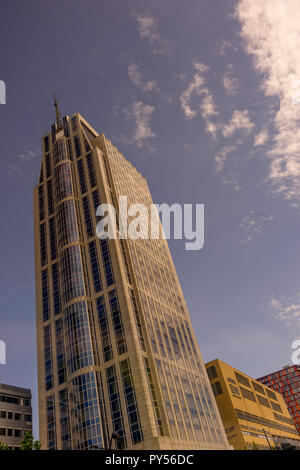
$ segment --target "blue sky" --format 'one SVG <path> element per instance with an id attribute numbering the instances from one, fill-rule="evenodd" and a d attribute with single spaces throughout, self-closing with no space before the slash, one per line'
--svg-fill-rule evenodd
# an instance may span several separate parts
<path id="1" fill-rule="evenodd" d="M 300 195 L 300 110 L 299 99 L 300 62 L 299 58 L 300 12 L 297 0 L 217 0 L 211 1 L 153 0 L 87 0 L 13 1 L 1 4 L 0 26 L 1 60 L 0 77 L 7 85 L 7 103 L 0 106 L 0 148 L 1 162 L 0 189 L 1 236 L 0 253 L 0 338 L 7 342 L 7 365 L 0 367 L 0 381 L 32 388 L 36 405 L 35 309 L 33 241 L 32 190 L 37 181 L 40 162 L 40 139 L 54 121 L 52 94 L 55 89 L 63 114 L 81 113 L 99 132 L 103 132 L 147 178 L 155 203 L 205 203 L 205 247 L 199 252 L 185 251 L 184 241 L 169 242 L 205 362 L 217 357 L 257 378 L 290 362 L 292 342 L 299 337 L 300 299 L 299 199 Z"/>

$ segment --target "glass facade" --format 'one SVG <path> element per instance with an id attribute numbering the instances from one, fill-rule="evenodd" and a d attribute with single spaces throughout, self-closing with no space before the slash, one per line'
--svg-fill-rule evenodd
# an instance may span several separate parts
<path id="1" fill-rule="evenodd" d="M 110 444 L 112 432 L 118 434 L 112 445 L 118 448 L 159 448 L 173 444 L 171 448 L 227 448 L 228 444 L 214 401 L 166 240 L 119 239 L 113 240 L 98 240 L 95 227 L 100 219 L 95 215 L 100 202 L 117 204 L 119 195 L 127 195 L 129 204 L 142 203 L 149 207 L 152 201 L 146 181 L 103 134 L 99 136 L 79 114 L 70 117 L 64 116 L 63 129 L 54 124 L 50 133 L 43 140 L 43 153 L 40 178 L 34 194 L 35 202 L 36 264 L 39 386 L 40 438 L 45 449 L 74 449 L 105 448 Z"/>

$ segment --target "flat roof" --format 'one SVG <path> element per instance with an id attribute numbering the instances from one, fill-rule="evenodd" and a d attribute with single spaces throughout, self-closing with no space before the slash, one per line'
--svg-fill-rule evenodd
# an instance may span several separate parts
<path id="1" fill-rule="evenodd" d="M 0 383 L 0 392 L 6 392 L 10 394 L 20 396 L 24 396 L 30 398 L 31 398 L 31 389 L 24 388 Z"/>

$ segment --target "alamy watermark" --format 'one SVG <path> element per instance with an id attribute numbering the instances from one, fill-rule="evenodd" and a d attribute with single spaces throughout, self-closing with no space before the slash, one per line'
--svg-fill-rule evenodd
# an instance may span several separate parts
<path id="1" fill-rule="evenodd" d="M 5 365 L 6 363 L 6 343 L 2 340 L 0 340 L 0 365 Z"/>
<path id="2" fill-rule="evenodd" d="M 0 80 L 0 104 L 6 104 L 6 85 L 4 81 Z"/>
<path id="3" fill-rule="evenodd" d="M 97 225 L 96 232 L 99 239 L 125 239 L 129 238 L 134 240 L 141 239 L 168 239 L 173 238 L 177 240 L 188 240 L 185 244 L 185 250 L 201 250 L 204 245 L 204 204 L 186 204 L 182 205 L 175 203 L 170 206 L 166 203 L 162 204 L 151 204 L 149 207 L 143 204 L 133 204 L 129 206 L 127 196 L 120 196 L 117 209 L 111 204 L 102 204 L 97 207 L 96 216 L 101 218 Z"/>
<path id="4" fill-rule="evenodd" d="M 296 365 L 300 365 L 300 339 L 299 339 L 297 340 L 296 340 L 292 343 L 291 348 L 295 350 L 292 354 L 291 359 L 292 363 Z"/>

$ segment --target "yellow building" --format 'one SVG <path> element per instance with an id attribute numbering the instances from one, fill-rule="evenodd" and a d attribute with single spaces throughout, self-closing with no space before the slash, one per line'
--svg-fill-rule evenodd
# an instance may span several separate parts
<path id="1" fill-rule="evenodd" d="M 207 371 L 229 443 L 237 450 L 246 448 L 251 449 L 255 448 L 266 449 L 285 443 L 291 445 L 300 446 L 300 440 L 284 401 L 282 395 L 218 359 L 216 359 L 206 364 Z"/>

